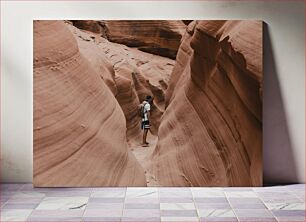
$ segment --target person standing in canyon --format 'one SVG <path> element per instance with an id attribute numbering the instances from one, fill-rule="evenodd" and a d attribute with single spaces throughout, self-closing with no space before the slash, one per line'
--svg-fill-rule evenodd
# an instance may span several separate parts
<path id="1" fill-rule="evenodd" d="M 150 128 L 150 118 L 151 106 L 153 102 L 153 97 L 149 95 L 147 95 L 145 101 L 144 100 L 141 107 L 142 111 L 142 118 L 141 127 L 143 130 L 143 137 L 142 146 L 147 146 L 150 144 L 146 141 L 147 137 L 147 134 Z"/>

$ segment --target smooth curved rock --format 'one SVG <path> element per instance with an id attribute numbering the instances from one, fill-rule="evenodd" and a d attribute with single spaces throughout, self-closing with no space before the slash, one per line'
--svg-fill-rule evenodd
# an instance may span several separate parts
<path id="1" fill-rule="evenodd" d="M 154 105 L 152 108 L 152 122 L 151 132 L 156 135 L 160 123 L 160 119 L 164 111 L 165 101 L 165 94 L 167 86 L 175 61 L 167 58 L 140 51 L 138 49 L 130 48 L 124 45 L 110 42 L 99 35 L 94 33 L 84 32 L 68 24 L 68 27 L 74 35 L 77 40 L 80 50 L 86 57 L 112 91 L 119 103 L 125 115 L 127 131 L 127 137 L 129 145 L 142 142 L 142 132 L 140 128 L 140 118 L 138 115 L 138 106 L 145 98 L 148 95 L 154 96 Z"/>
<path id="2" fill-rule="evenodd" d="M 77 35 L 77 41 L 79 48 L 79 49 L 84 56 L 90 63 L 93 69 L 95 69 L 96 73 L 98 73 L 100 77 L 105 83 L 112 92 L 114 96 L 116 96 L 118 92 L 118 91 L 115 80 L 115 72 L 113 66 L 113 65 L 106 56 L 103 50 L 99 50 L 97 46 L 98 43 L 99 45 L 99 40 L 101 40 L 101 37 L 93 34 L 81 35 L 80 32 L 74 29 L 75 30 L 71 30 L 75 36 L 76 37 Z"/>
<path id="3" fill-rule="evenodd" d="M 156 176 L 160 185 L 165 186 L 262 186 L 262 101 L 261 97 L 262 85 L 262 22 L 258 21 L 193 21 L 189 25 L 182 41 L 166 95 L 166 110 L 162 118 L 158 133 L 159 140 L 152 157 L 152 171 Z"/>
<path id="4" fill-rule="evenodd" d="M 103 72 L 112 81 L 111 71 L 106 68 L 93 67 L 79 50 L 77 42 L 65 24 L 60 21 L 34 21 L 34 28 L 34 186 L 63 186 L 146 186 L 144 171 L 129 150 L 126 141 L 126 128 L 124 116 L 119 104 L 110 90 L 101 78 Z M 97 56 L 104 61 L 102 57 Z"/>

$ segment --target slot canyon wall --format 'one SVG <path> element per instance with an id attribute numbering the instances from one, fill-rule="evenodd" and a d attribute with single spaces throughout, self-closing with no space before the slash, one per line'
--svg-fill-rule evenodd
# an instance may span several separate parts
<path id="1" fill-rule="evenodd" d="M 158 143 L 153 154 L 152 169 L 160 184 L 166 186 L 262 186 L 262 76 L 262 21 L 193 21 L 188 27 L 182 41 L 166 95 L 166 110 L 162 118 L 158 134 Z"/>
<path id="2" fill-rule="evenodd" d="M 166 57 L 144 52 L 143 47 L 151 47 L 152 43 L 159 44 L 154 48 L 158 52 L 162 52 L 161 47 L 166 47 L 173 48 L 172 53 L 175 58 L 179 45 L 180 41 L 187 26 L 181 21 L 86 21 L 75 20 L 71 21 L 65 21 L 77 40 L 80 50 L 96 70 L 100 76 L 111 90 L 118 101 L 125 115 L 127 127 L 127 136 L 129 144 L 139 143 L 142 137 L 139 118 L 137 109 L 139 104 L 145 99 L 146 95 L 154 96 L 154 104 L 152 109 L 151 134 L 156 135 L 160 123 L 160 119 L 164 111 L 166 90 L 175 61 L 167 56 Z M 160 37 L 162 30 L 169 36 Z M 139 43 L 136 48 L 135 42 Z M 175 44 L 168 44 L 171 42 L 175 42 Z M 126 44 L 117 44 L 117 42 Z M 115 40 L 113 36 L 117 36 Z"/>
<path id="3" fill-rule="evenodd" d="M 34 185 L 39 186 L 147 186 L 143 165 L 133 155 L 130 148 L 140 143 L 142 135 L 137 107 L 147 94 L 155 97 L 152 111 L 151 132 L 153 136 L 158 136 L 158 141 L 153 153 L 149 158 L 150 174 L 154 175 L 159 186 L 258 186 L 262 183 L 262 23 L 258 21 L 101 21 L 34 21 Z"/>
<path id="4" fill-rule="evenodd" d="M 76 40 L 63 21 L 34 21 L 34 28 L 34 186 L 60 186 L 146 186 L 143 169 L 128 149 L 126 138 L 126 129 L 125 118 L 121 108 L 111 91 L 100 77 L 96 67 L 89 63 L 85 55 L 80 51 Z M 105 65 L 102 72 L 111 79 L 112 70 Z"/>

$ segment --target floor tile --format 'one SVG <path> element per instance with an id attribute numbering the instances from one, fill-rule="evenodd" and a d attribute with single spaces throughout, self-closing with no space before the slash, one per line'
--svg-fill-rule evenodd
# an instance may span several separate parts
<path id="1" fill-rule="evenodd" d="M 33 184 L 29 183 L 27 184 L 23 184 L 20 189 L 22 191 L 30 191 L 34 189 Z"/>
<path id="2" fill-rule="evenodd" d="M 123 217 L 134 217 L 147 218 L 156 217 L 160 217 L 160 210 L 158 209 L 124 209 L 123 213 Z"/>
<path id="3" fill-rule="evenodd" d="M 37 207 L 36 209 L 39 210 L 61 210 L 80 209 L 84 209 L 88 201 L 88 197 L 45 197 L 42 201 Z"/>
<path id="4" fill-rule="evenodd" d="M 269 191 L 265 191 L 257 192 L 257 195 L 261 197 L 285 197 L 289 196 L 289 197 L 291 196 L 292 198 L 292 195 L 290 191 L 286 189 L 286 191 L 284 192 L 278 192 L 274 190 L 272 191 L 273 190 Z"/>
<path id="5" fill-rule="evenodd" d="M 202 197 L 195 197 L 194 200 L 196 203 L 228 203 L 228 200 L 224 197 L 215 197 L 217 198 L 209 197 L 208 198 Z"/>
<path id="6" fill-rule="evenodd" d="M 303 201 L 297 198 L 285 198 L 277 197 L 273 197 L 271 198 L 261 198 L 264 203 L 294 203 L 301 202 Z"/>
<path id="7" fill-rule="evenodd" d="M 193 198 L 184 197 L 178 198 L 180 197 L 174 198 L 176 197 L 160 197 L 159 200 L 160 198 L 160 203 L 193 203 Z"/>
<path id="8" fill-rule="evenodd" d="M 294 192 L 291 192 L 291 194 L 292 194 L 298 198 L 298 199 L 303 201 L 304 203 L 305 201 L 305 191 L 301 192 L 303 191 L 298 191 Z"/>
<path id="9" fill-rule="evenodd" d="M 226 192 L 226 191 L 229 192 L 243 192 L 247 191 L 254 192 L 254 190 L 250 187 L 223 187 L 222 190 Z"/>
<path id="10" fill-rule="evenodd" d="M 0 196 L 1 207 L 11 198 L 7 196 L 5 197 L 1 196 L 1 198 Z"/>
<path id="11" fill-rule="evenodd" d="M 195 210 L 161 210 L 161 216 L 164 217 L 197 217 L 197 211 Z"/>
<path id="12" fill-rule="evenodd" d="M 287 185 L 286 188 L 290 190 L 301 190 L 305 191 L 306 188 L 305 184 L 294 184 L 290 185 Z"/>
<path id="13" fill-rule="evenodd" d="M 163 210 L 195 210 L 196 208 L 195 209 L 195 204 L 193 203 L 160 203 L 160 209 Z"/>
<path id="14" fill-rule="evenodd" d="M 197 217 L 161 217 L 161 222 L 199 222 L 199 218 Z"/>
<path id="15" fill-rule="evenodd" d="M 28 217 L 31 214 L 32 210 L 26 209 L 1 209 L 1 221 L 6 221 L 4 222 L 11 221 L 25 221 Z"/>
<path id="16" fill-rule="evenodd" d="M 102 198 L 93 197 L 89 198 L 88 202 L 91 203 L 122 203 L 124 202 L 124 198 Z"/>
<path id="17" fill-rule="evenodd" d="M 1 219 L 23 221 L 60 221 L 106 221 L 110 222 L 121 221 L 148 221 L 152 222 L 159 221 L 182 221 L 186 222 L 199 221 L 198 215 L 201 221 L 230 221 L 237 222 L 237 216 L 240 222 L 285 222 L 300 222 L 305 220 L 305 185 L 296 185 L 252 188 L 244 187 L 212 188 L 203 188 L 199 187 L 191 188 L 166 187 L 156 188 L 131 187 L 131 188 L 118 187 L 72 188 L 34 188 L 32 184 L 8 184 L 1 187 Z"/>
<path id="18" fill-rule="evenodd" d="M 122 218 L 121 222 L 159 222 L 161 220 L 160 217 L 122 217 Z"/>
<path id="19" fill-rule="evenodd" d="M 242 218 L 248 217 L 257 218 L 273 218 L 273 216 L 271 212 L 269 210 L 265 209 L 234 209 L 234 211 L 239 220 L 239 218 Z"/>
<path id="20" fill-rule="evenodd" d="M 86 209 L 84 213 L 84 217 L 121 217 L 122 215 L 123 209 Z"/>
<path id="21" fill-rule="evenodd" d="M 126 192 L 127 188 L 125 187 L 92 187 L 91 190 L 94 191 L 104 191 L 111 192 L 116 191 L 114 192 L 122 191 Z"/>
<path id="22" fill-rule="evenodd" d="M 298 217 L 300 218 L 296 217 L 280 217 L 276 219 L 278 220 L 276 221 L 281 222 L 305 222 L 305 220 L 306 222 L 305 217 Z"/>
<path id="23" fill-rule="evenodd" d="M 262 199 L 256 198 L 237 198 L 229 197 L 228 200 L 230 204 L 259 204 L 264 203 L 260 200 Z"/>
<path id="24" fill-rule="evenodd" d="M 124 198 L 126 193 L 126 191 L 125 190 L 121 190 L 111 191 L 106 190 L 102 191 L 94 191 L 91 193 L 91 197 L 95 197 L 112 198 Z"/>
<path id="25" fill-rule="evenodd" d="M 64 222 L 68 221 L 79 222 L 83 220 L 83 218 L 81 217 L 68 217 L 70 216 L 66 217 L 34 217 L 30 216 L 27 220 L 29 222 L 33 221 L 42 222 Z"/>
<path id="26" fill-rule="evenodd" d="M 15 194 L 11 196 L 14 198 L 41 198 L 46 196 L 45 193 L 36 192 L 30 191 L 16 191 L 18 192 L 14 193 Z"/>
<path id="27" fill-rule="evenodd" d="M 229 203 L 227 202 L 223 202 L 225 203 L 195 203 L 196 208 L 199 209 L 231 209 L 231 207 Z"/>
<path id="28" fill-rule="evenodd" d="M 126 198 L 158 198 L 158 192 L 157 188 L 139 188 L 135 187 L 133 188 L 128 187 L 126 193 Z"/>
<path id="29" fill-rule="evenodd" d="M 304 217 L 305 219 L 305 210 L 272 210 L 272 213 L 277 217 Z"/>
<path id="30" fill-rule="evenodd" d="M 200 209 L 199 208 L 198 213 L 200 217 L 206 217 L 204 218 L 209 217 L 235 217 L 235 215 L 233 211 L 234 210 L 228 209 Z"/>
<path id="31" fill-rule="evenodd" d="M 24 204 L 16 203 L 18 204 L 14 203 L 12 204 L 10 203 L 6 203 L 8 204 L 4 204 L 6 205 L 1 208 L 4 209 L 34 209 L 38 206 L 38 202 L 37 204 L 31 204 L 33 203 L 28 204 Z"/>
<path id="32" fill-rule="evenodd" d="M 125 209 L 160 209 L 160 204 L 154 203 L 126 203 L 124 206 Z"/>
<path id="33" fill-rule="evenodd" d="M 188 197 L 186 198 L 192 197 L 192 194 L 190 190 L 189 189 L 185 189 L 181 191 L 179 191 L 176 189 L 171 190 L 167 189 L 168 190 L 160 190 L 159 194 L 161 198 L 162 197 L 176 197 L 181 198 Z"/>
<path id="34" fill-rule="evenodd" d="M 238 222 L 237 218 L 235 217 L 201 217 L 200 220 L 202 222 Z M 245 221 L 240 221 L 243 222 Z"/>
<path id="35" fill-rule="evenodd" d="M 77 196 L 82 197 L 88 197 L 92 194 L 91 193 L 90 191 L 51 191 L 47 192 L 44 192 L 47 197 L 73 197 Z"/>
<path id="36" fill-rule="evenodd" d="M 189 187 L 158 187 L 158 191 L 161 192 L 171 191 L 172 192 L 191 192 L 191 189 L 193 188 Z"/>
<path id="37" fill-rule="evenodd" d="M 87 209 L 123 209 L 124 204 L 122 203 L 96 203 L 88 202 L 86 208 Z"/>
<path id="38" fill-rule="evenodd" d="M 240 217 L 238 220 L 241 222 L 276 222 L 278 221 L 274 218 L 269 218 L 271 217 L 266 218 L 262 217 L 263 218 L 253 217 Z"/>
<path id="39" fill-rule="evenodd" d="M 32 218 L 76 218 L 81 217 L 83 216 L 84 210 L 80 209 L 68 210 L 40 210 L 34 209 L 36 210 L 33 210 L 30 216 Z"/>
<path id="40" fill-rule="evenodd" d="M 119 222 L 121 221 L 121 217 L 83 217 L 83 220 L 81 221 L 88 222 Z"/>
<path id="41" fill-rule="evenodd" d="M 267 203 L 265 204 L 269 210 L 305 210 L 305 203 Z"/>
<path id="42" fill-rule="evenodd" d="M 222 189 L 216 188 L 210 188 L 212 189 L 206 188 L 191 188 L 193 196 L 196 197 L 225 197 L 225 195 Z"/>
<path id="43" fill-rule="evenodd" d="M 4 191 L 17 191 L 21 189 L 21 187 L 25 184 L 8 184 L 2 183 L 4 184 L 0 184 L 0 188 L 1 192 Z"/>
<path id="44" fill-rule="evenodd" d="M 44 187 L 34 187 L 33 184 L 25 184 L 21 187 L 20 191 L 26 191 L 39 192 L 43 193 L 46 192 L 50 192 L 54 191 L 59 192 L 76 191 L 86 191 L 90 192 L 93 188 L 89 187 L 48 187 L 50 188 Z"/>
<path id="45" fill-rule="evenodd" d="M 300 190 L 302 191 L 297 190 L 296 191 L 292 191 L 290 192 L 296 195 L 303 196 L 305 196 L 305 190 Z"/>
<path id="46" fill-rule="evenodd" d="M 38 204 L 44 199 L 43 197 L 33 198 L 32 197 L 26 198 L 13 197 L 11 198 L 7 201 L 7 203 L 16 204 Z"/>
<path id="47" fill-rule="evenodd" d="M 265 192 L 272 192 L 285 193 L 289 191 L 286 186 L 267 186 L 265 187 L 254 187 L 253 190 L 258 193 Z"/>
<path id="48" fill-rule="evenodd" d="M 42 193 L 32 192 L 16 192 L 15 194 L 11 196 L 7 202 L 7 203 L 14 204 L 36 204 L 40 203 L 45 196 L 46 195 Z"/>
<path id="49" fill-rule="evenodd" d="M 262 203 L 235 203 L 237 202 L 233 203 L 230 204 L 233 209 L 267 209 L 267 207 Z"/>
<path id="50" fill-rule="evenodd" d="M 126 205 L 128 203 L 141 203 L 146 204 L 150 203 L 155 204 L 159 204 L 159 199 L 157 198 L 126 198 L 125 201 Z"/>
<path id="51" fill-rule="evenodd" d="M 285 193 L 271 192 L 260 192 L 262 193 L 258 193 L 259 198 L 264 202 L 267 203 L 279 203 L 283 202 L 287 203 L 291 203 L 302 202 L 297 197 L 289 192 Z"/>
<path id="52" fill-rule="evenodd" d="M 244 197 L 242 198 L 247 197 L 255 197 L 256 199 L 257 195 L 255 192 L 247 191 L 234 192 L 230 191 L 231 192 L 226 191 L 228 192 L 225 192 L 226 197 Z"/>

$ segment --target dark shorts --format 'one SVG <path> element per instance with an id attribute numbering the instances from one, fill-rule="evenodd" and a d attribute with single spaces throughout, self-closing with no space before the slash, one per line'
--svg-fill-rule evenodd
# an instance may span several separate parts
<path id="1" fill-rule="evenodd" d="M 141 124 L 141 129 L 150 129 L 150 125 L 149 121 L 142 121 Z"/>

